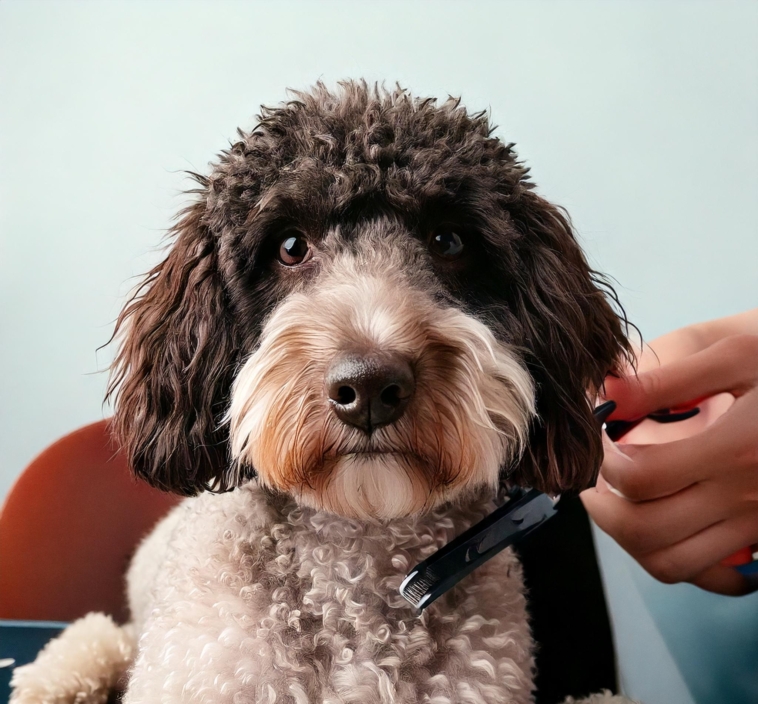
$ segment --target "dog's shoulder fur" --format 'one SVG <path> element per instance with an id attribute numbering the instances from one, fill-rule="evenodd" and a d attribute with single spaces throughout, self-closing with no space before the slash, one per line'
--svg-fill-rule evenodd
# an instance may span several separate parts
<path id="1" fill-rule="evenodd" d="M 472 701 L 520 703 L 531 701 L 532 651 L 520 565 L 510 550 L 499 555 L 420 616 L 399 596 L 398 587 L 407 571 L 493 508 L 483 497 L 462 507 L 442 507 L 424 518 L 369 524 L 298 506 L 291 499 L 266 492 L 253 482 L 230 494 L 186 499 L 163 523 L 137 553 L 130 576 L 132 608 L 138 620 L 143 603 L 139 589 L 151 589 L 152 610 L 142 628 L 140 650 L 125 703 L 149 701 L 151 691 L 161 690 L 169 700 L 275 702 L 275 693 L 289 692 L 294 702 L 453 702 L 468 692 Z M 152 564 L 153 585 L 144 584 Z"/>

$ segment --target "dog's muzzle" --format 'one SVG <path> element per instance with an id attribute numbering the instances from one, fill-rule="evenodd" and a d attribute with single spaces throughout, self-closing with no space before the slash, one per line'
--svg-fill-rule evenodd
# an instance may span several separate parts
<path id="1" fill-rule="evenodd" d="M 415 379 L 410 363 L 398 355 L 350 355 L 340 356 L 332 363 L 326 374 L 326 390 L 331 408 L 343 423 L 360 429 L 369 435 L 377 428 L 392 424 L 402 416 L 412 397 L 415 389 Z"/>
<path id="2" fill-rule="evenodd" d="M 240 370 L 234 384 L 228 418 L 234 467 L 254 466 L 260 482 L 273 489 L 290 492 L 304 505 L 351 517 L 383 520 L 423 512 L 466 491 L 497 486 L 501 468 L 520 453 L 534 409 L 534 387 L 530 375 L 514 349 L 498 341 L 486 325 L 460 309 L 440 302 L 404 275 L 401 265 L 388 270 L 394 252 L 363 248 L 359 255 L 346 252 L 335 259 L 307 292 L 293 292 L 272 313 L 262 331 L 259 345 Z"/>

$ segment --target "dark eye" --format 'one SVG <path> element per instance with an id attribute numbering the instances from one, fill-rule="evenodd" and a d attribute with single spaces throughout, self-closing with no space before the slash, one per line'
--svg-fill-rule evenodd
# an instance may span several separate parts
<path id="1" fill-rule="evenodd" d="M 291 230 L 285 234 L 281 242 L 278 255 L 280 261 L 287 266 L 295 266 L 308 260 L 311 255 L 311 248 L 305 236 L 300 231 Z"/>
<path id="2" fill-rule="evenodd" d="M 429 246 L 432 252 L 441 257 L 448 259 L 454 259 L 461 255 L 464 249 L 464 244 L 461 237 L 455 231 L 449 230 L 442 230 L 432 235 Z"/>

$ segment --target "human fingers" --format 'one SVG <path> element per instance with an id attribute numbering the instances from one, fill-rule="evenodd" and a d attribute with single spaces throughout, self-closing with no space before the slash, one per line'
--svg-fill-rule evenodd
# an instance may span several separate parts
<path id="1" fill-rule="evenodd" d="M 671 423 L 663 423 L 648 419 L 643 420 L 625 433 L 619 441 L 622 444 L 640 445 L 657 444 L 685 439 L 703 431 L 728 410 L 735 401 L 735 397 L 728 393 L 721 393 L 698 402 L 699 413 L 689 418 Z"/>
<path id="2" fill-rule="evenodd" d="M 689 582 L 707 591 L 730 596 L 742 596 L 758 589 L 758 583 L 747 578 L 735 569 L 719 564 L 715 564 L 694 577 Z"/>
<path id="3" fill-rule="evenodd" d="M 673 407 L 724 392 L 729 392 L 739 395 L 755 385 L 758 380 L 758 335 L 733 335 L 717 342 L 701 351 L 639 375 L 620 378 L 608 377 L 605 382 L 605 397 L 616 401 L 617 407 L 611 418 L 631 420 L 644 416 L 658 409 Z"/>
<path id="4" fill-rule="evenodd" d="M 728 411 L 702 432 L 685 439 L 654 445 L 604 444 L 605 453 L 601 473 L 611 486 L 633 501 L 647 501 L 676 493 L 696 483 L 736 471 L 751 474 L 758 470 L 758 437 L 756 433 L 756 422 L 758 418 L 758 388 L 736 400 Z"/>
<path id="5" fill-rule="evenodd" d="M 636 559 L 647 554 L 669 547 L 725 519 L 730 515 L 731 507 L 726 497 L 714 496 L 710 486 L 697 484 L 674 495 L 651 501 L 635 503 L 620 497 L 608 490 L 604 480 L 600 477 L 595 488 L 589 489 L 580 495 L 587 511 L 599 527 L 613 538 Z"/>
<path id="6" fill-rule="evenodd" d="M 664 549 L 637 558 L 639 563 L 654 577 L 662 582 L 671 584 L 686 581 L 692 581 L 708 569 L 744 546 L 758 542 L 758 511 L 747 511 L 720 522 L 683 541 Z"/>
<path id="7" fill-rule="evenodd" d="M 664 549 L 684 542 L 682 536 L 689 533 L 686 537 L 702 533 L 701 525 L 708 528 L 722 522 L 718 517 L 732 512 L 724 503 L 713 496 L 712 487 L 699 485 L 679 495 L 655 501 L 635 504 L 614 494 L 603 479 L 599 477 L 597 487 L 584 491 L 580 496 L 588 513 L 601 529 L 612 537 L 637 561 L 644 563 L 647 555 L 657 552 L 664 556 Z M 732 568 L 715 563 L 693 577 L 689 581 L 702 589 L 716 593 L 735 596 L 746 594 L 758 588 L 758 580 L 751 581 Z M 678 575 L 655 571 L 668 569 L 672 566 L 661 563 L 658 556 L 649 571 L 665 581 L 677 581 Z M 731 549 L 727 546 L 721 548 L 720 552 Z M 737 538 L 737 544 L 745 538 Z"/>
<path id="8" fill-rule="evenodd" d="M 642 373 L 696 353 L 729 336 L 747 334 L 758 335 L 758 308 L 742 313 L 686 326 L 662 335 L 651 342 L 643 344 L 635 352 L 637 373 Z M 633 374 L 633 370 L 624 368 L 627 374 Z"/>

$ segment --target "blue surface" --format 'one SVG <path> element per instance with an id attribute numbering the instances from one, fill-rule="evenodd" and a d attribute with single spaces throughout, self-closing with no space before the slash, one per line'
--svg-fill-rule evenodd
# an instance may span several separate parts
<path id="1" fill-rule="evenodd" d="M 0 704 L 5 704 L 9 701 L 10 691 L 9 684 L 13 668 L 33 661 L 37 654 L 48 641 L 59 633 L 67 624 L 59 622 L 35 621 L 20 621 L 0 620 L 0 660 L 11 658 L 15 661 L 14 665 L 0 669 Z"/>
<path id="2" fill-rule="evenodd" d="M 624 693 L 647 704 L 756 704 L 758 700 L 758 593 L 738 598 L 727 597 L 703 591 L 689 584 L 665 585 L 653 579 L 609 537 L 594 526 L 594 534 L 612 620 L 619 664 L 620 683 Z"/>
<path id="3" fill-rule="evenodd" d="M 632 576 L 649 611 L 698 704 L 755 704 L 758 700 L 758 593 L 738 598 L 727 597 L 706 592 L 688 584 L 665 585 L 655 581 L 640 569 Z"/>

